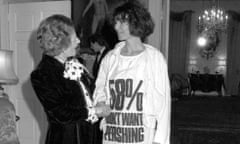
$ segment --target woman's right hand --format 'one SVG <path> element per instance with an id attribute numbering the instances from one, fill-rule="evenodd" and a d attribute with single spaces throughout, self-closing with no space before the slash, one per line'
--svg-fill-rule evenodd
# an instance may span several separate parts
<path id="1" fill-rule="evenodd" d="M 104 102 L 100 102 L 99 104 L 98 102 L 94 108 L 95 108 L 96 115 L 99 117 L 105 117 L 109 115 L 111 111 L 111 110 L 110 106 L 105 104 Z"/>

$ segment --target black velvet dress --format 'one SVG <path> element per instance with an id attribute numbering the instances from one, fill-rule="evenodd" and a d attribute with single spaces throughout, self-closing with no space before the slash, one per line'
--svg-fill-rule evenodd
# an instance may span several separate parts
<path id="1" fill-rule="evenodd" d="M 38 98 L 43 106 L 47 116 L 49 125 L 46 140 L 46 144 L 92 144 L 94 139 L 94 126 L 90 123 L 85 121 L 88 115 L 88 110 L 87 112 L 84 96 L 81 88 L 76 81 L 71 80 L 63 78 L 64 65 L 52 57 L 43 54 L 43 57 L 37 68 L 31 73 L 31 79 L 32 85 Z M 84 84 L 88 85 L 87 81 L 83 81 Z"/>

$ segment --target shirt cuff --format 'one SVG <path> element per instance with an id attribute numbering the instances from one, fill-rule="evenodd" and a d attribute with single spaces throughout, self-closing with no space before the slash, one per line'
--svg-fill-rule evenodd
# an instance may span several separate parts
<path id="1" fill-rule="evenodd" d="M 96 109 L 93 107 L 89 107 L 88 110 L 88 118 L 85 120 L 90 122 L 93 123 L 94 123 L 98 121 L 98 118 L 96 114 Z"/>

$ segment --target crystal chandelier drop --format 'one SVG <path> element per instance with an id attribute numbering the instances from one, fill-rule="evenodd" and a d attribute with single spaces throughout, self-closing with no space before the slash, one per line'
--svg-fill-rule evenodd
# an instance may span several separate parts
<path id="1" fill-rule="evenodd" d="M 209 9 L 204 10 L 202 14 L 198 17 L 198 24 L 197 26 L 198 32 L 209 31 L 221 32 L 226 30 L 227 28 L 228 15 L 226 13 L 223 9 L 219 7 L 219 1 L 217 5 L 215 0 L 213 0 L 212 5 L 213 6 Z"/>

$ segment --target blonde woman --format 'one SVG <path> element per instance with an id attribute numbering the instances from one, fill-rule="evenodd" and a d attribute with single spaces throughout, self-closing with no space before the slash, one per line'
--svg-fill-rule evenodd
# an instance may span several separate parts
<path id="1" fill-rule="evenodd" d="M 73 23 L 70 18 L 62 15 L 52 15 L 41 22 L 37 31 L 37 40 L 39 41 L 40 47 L 43 51 L 42 59 L 36 68 L 31 74 L 31 80 L 33 88 L 47 115 L 49 125 L 45 144 L 93 144 L 93 136 L 94 130 L 91 122 L 87 121 L 90 115 L 94 113 L 101 118 L 103 110 L 107 107 L 98 107 L 88 108 L 87 105 L 86 96 L 91 96 L 90 85 L 88 82 L 88 74 L 82 67 L 81 70 L 83 71 L 81 79 L 81 85 L 76 81 L 65 77 L 66 65 L 69 58 L 76 56 L 76 49 L 80 42 L 76 34 Z"/>

